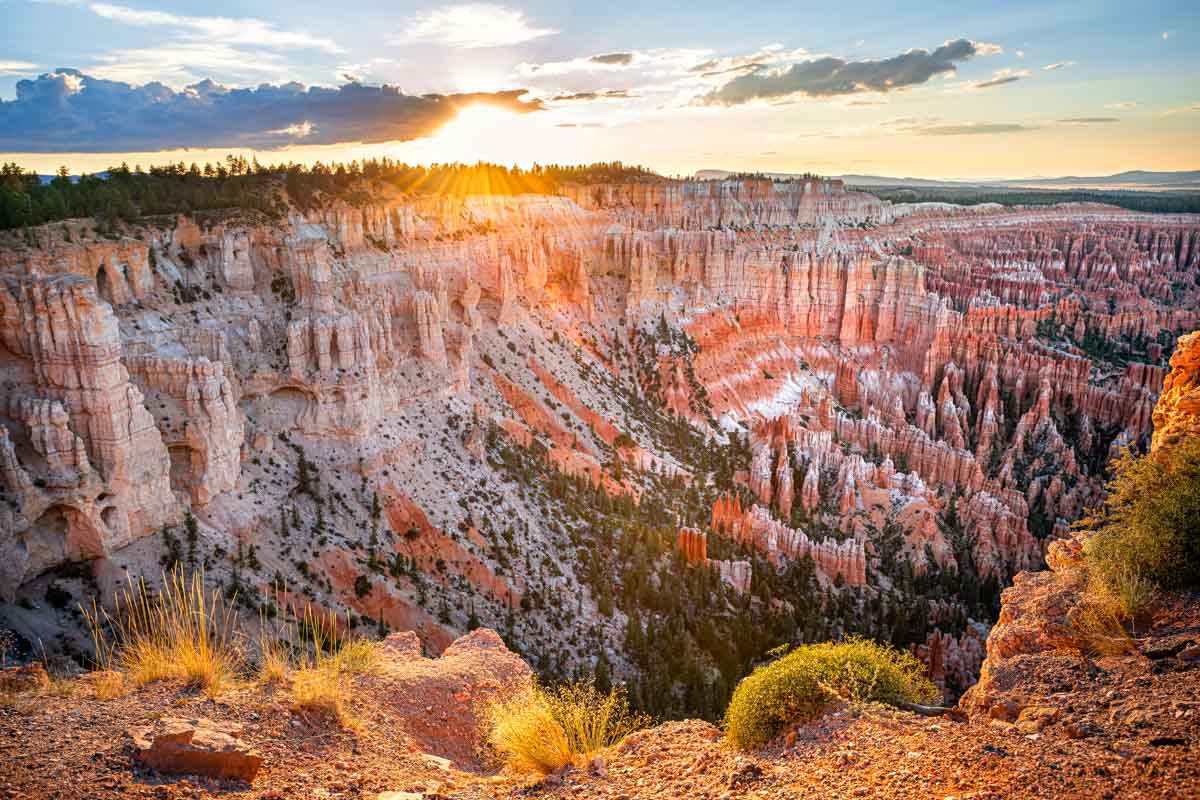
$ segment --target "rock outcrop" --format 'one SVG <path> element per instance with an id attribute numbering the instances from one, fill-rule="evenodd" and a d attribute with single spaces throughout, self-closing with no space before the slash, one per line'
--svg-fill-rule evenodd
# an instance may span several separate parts
<path id="1" fill-rule="evenodd" d="M 1200 330 L 1180 338 L 1175 352 L 1170 359 L 1171 370 L 1164 380 L 1162 393 L 1153 413 L 1154 433 L 1151 446 L 1153 450 L 1171 446 L 1189 437 L 1200 437 Z"/>
<path id="2" fill-rule="evenodd" d="M 1045 558 L 1047 569 L 1037 572 L 1021 572 L 1014 577 L 1013 584 L 1003 592 L 999 618 L 987 638 L 986 659 L 982 665 L 979 681 L 962 697 L 961 705 L 974 714 L 986 714 L 1003 705 L 1031 667 L 1032 659 L 1043 654 L 1081 655 L 1086 647 L 1075 616 L 1083 604 L 1082 553 L 1090 532 L 1080 531 L 1067 538 L 1049 543 Z M 1154 450 L 1169 448 L 1200 430 L 1200 405 L 1188 401 L 1196 385 L 1197 347 L 1200 342 L 1200 332 L 1180 337 L 1164 391 L 1154 411 Z"/>
<path id="3" fill-rule="evenodd" d="M 178 517 L 179 508 L 170 487 L 170 462 L 162 437 L 121 359 L 122 347 L 117 321 L 109 306 L 98 299 L 91 281 L 69 275 L 4 283 L 0 288 L 0 333 L 7 408 L 0 408 L 6 434 L 0 442 L 6 487 L 17 505 L 3 529 L 0 595 L 9 595 L 25 579 L 66 560 L 104 556 Z"/>

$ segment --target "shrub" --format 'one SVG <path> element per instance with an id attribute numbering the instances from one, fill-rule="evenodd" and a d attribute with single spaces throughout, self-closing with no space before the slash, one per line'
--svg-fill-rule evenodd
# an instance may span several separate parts
<path id="1" fill-rule="evenodd" d="M 1126 451 L 1114 464 L 1114 476 L 1107 486 L 1108 495 L 1102 508 L 1077 524 L 1094 532 L 1084 545 L 1084 569 L 1087 582 L 1087 601 L 1109 608 L 1124 618 L 1133 618 L 1143 609 L 1155 591 L 1190 587 L 1200 584 L 1200 440 L 1192 439 L 1171 448 L 1137 458 Z"/>
<path id="2" fill-rule="evenodd" d="M 569 763 L 579 763 L 597 752 L 620 742 L 626 735 L 650 724 L 649 716 L 631 711 L 625 691 L 619 688 L 604 692 L 589 684 L 576 684 L 550 689 L 532 683 L 522 691 L 493 702 L 483 715 L 488 728 L 488 743 L 506 764 L 516 770 L 549 773 Z"/>
<path id="3" fill-rule="evenodd" d="M 923 665 L 912 656 L 869 640 L 850 638 L 843 642 L 805 645 L 771 663 L 760 667 L 740 682 L 725 713 L 724 723 L 729 741 L 738 747 L 747 748 L 765 743 L 791 722 L 814 715 L 826 704 L 839 699 L 852 702 L 877 702 L 895 705 L 933 701 L 938 695 L 936 687 L 925 677 Z"/>
<path id="4" fill-rule="evenodd" d="M 127 587 L 116 595 L 113 615 L 93 604 L 85 613 L 92 635 L 98 665 L 102 670 L 121 670 L 134 685 L 165 679 L 181 679 L 200 687 L 210 696 L 215 696 L 233 677 L 242 659 L 236 640 L 236 620 L 233 603 L 225 600 L 219 590 L 205 591 L 202 572 L 193 572 L 189 578 L 177 569 L 164 576 L 162 592 L 153 593 L 141 579 L 135 583 L 130 577 Z"/>

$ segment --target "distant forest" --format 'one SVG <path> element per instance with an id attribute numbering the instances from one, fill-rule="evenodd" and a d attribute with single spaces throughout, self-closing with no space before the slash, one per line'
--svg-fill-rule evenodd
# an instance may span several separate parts
<path id="1" fill-rule="evenodd" d="M 106 227 L 118 220 L 131 221 L 148 216 L 231 209 L 254 211 L 278 217 L 287 211 L 283 191 L 292 204 L 306 210 L 325 199 L 340 199 L 360 205 L 370 201 L 370 188 L 388 186 L 409 194 L 463 196 L 473 194 L 557 193 L 564 183 L 661 182 L 669 179 L 642 167 L 610 162 L 574 166 L 534 165 L 530 170 L 484 163 L 413 166 L 388 159 L 355 161 L 348 164 L 264 165 L 231 155 L 218 164 L 172 164 L 151 167 L 146 171 L 122 164 L 101 175 L 72 178 L 65 167 L 49 182 L 14 163 L 0 166 L 0 229 L 22 228 L 64 219 L 92 217 Z"/>
<path id="2" fill-rule="evenodd" d="M 848 189 L 868 193 L 881 199 L 897 203 L 941 202 L 968 205 L 995 203 L 1007 206 L 1022 205 L 1048 205 L 1071 202 L 1103 203 L 1135 211 L 1155 213 L 1200 213 L 1200 192 L 1106 190 L 1076 189 L 1062 190 L 1014 189 L 990 187 L 927 187 L 889 186 L 847 186 Z"/>
<path id="3" fill-rule="evenodd" d="M 643 167 L 607 162 L 579 165 L 534 165 L 529 170 L 486 163 L 419 166 L 383 159 L 306 166 L 297 164 L 264 165 L 233 155 L 216 164 L 181 163 L 132 169 L 123 163 L 99 175 L 72 177 L 64 166 L 50 181 L 13 163 L 0 165 L 0 230 L 29 227 L 70 218 L 95 218 L 103 230 L 110 230 L 117 220 L 129 222 L 148 216 L 227 210 L 256 212 L 277 218 L 286 213 L 287 202 L 306 210 L 332 198 L 363 206 L 370 201 L 372 189 L 387 186 L 408 194 L 455 196 L 486 194 L 558 193 L 563 185 L 617 182 L 658 183 L 673 180 Z M 1200 212 L 1200 193 L 1075 190 L 1015 190 L 984 187 L 919 188 L 897 187 L 850 187 L 893 202 L 944 202 L 970 205 L 982 203 L 1045 205 L 1063 202 L 1099 202 L 1144 212 Z M 746 172 L 738 177 L 767 177 Z"/>

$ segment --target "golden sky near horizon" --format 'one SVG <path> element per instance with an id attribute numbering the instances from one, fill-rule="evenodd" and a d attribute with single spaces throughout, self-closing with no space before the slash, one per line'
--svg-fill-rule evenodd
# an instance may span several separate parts
<path id="1" fill-rule="evenodd" d="M 1016 0 L 977 4 L 932 0 L 905 10 L 883 0 L 860 0 L 853 15 L 827 5 L 734 7 L 711 0 L 696 0 L 686 8 L 559 3 L 381 4 L 356 0 L 296 15 L 291 4 L 270 0 L 250 6 L 229 0 L 216 10 L 182 0 L 169 10 L 141 0 L 130 5 L 73 0 L 8 0 L 0 38 L 0 158 L 39 171 L 97 172 L 121 163 L 216 162 L 233 152 L 268 163 L 338 161 L 387 156 L 406 162 L 580 163 L 618 160 L 675 175 L 710 169 L 962 179 L 1111 174 L 1127 170 L 1170 171 L 1200 169 L 1200 6 L 1178 0 Z"/>

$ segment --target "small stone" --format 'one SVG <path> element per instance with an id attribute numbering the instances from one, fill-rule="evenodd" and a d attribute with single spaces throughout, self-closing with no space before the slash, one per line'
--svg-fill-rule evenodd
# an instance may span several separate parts
<path id="1" fill-rule="evenodd" d="M 1077 740 L 1094 736 L 1102 731 L 1099 727 L 1087 721 L 1069 721 L 1063 725 L 1063 730 L 1068 738 Z"/>

